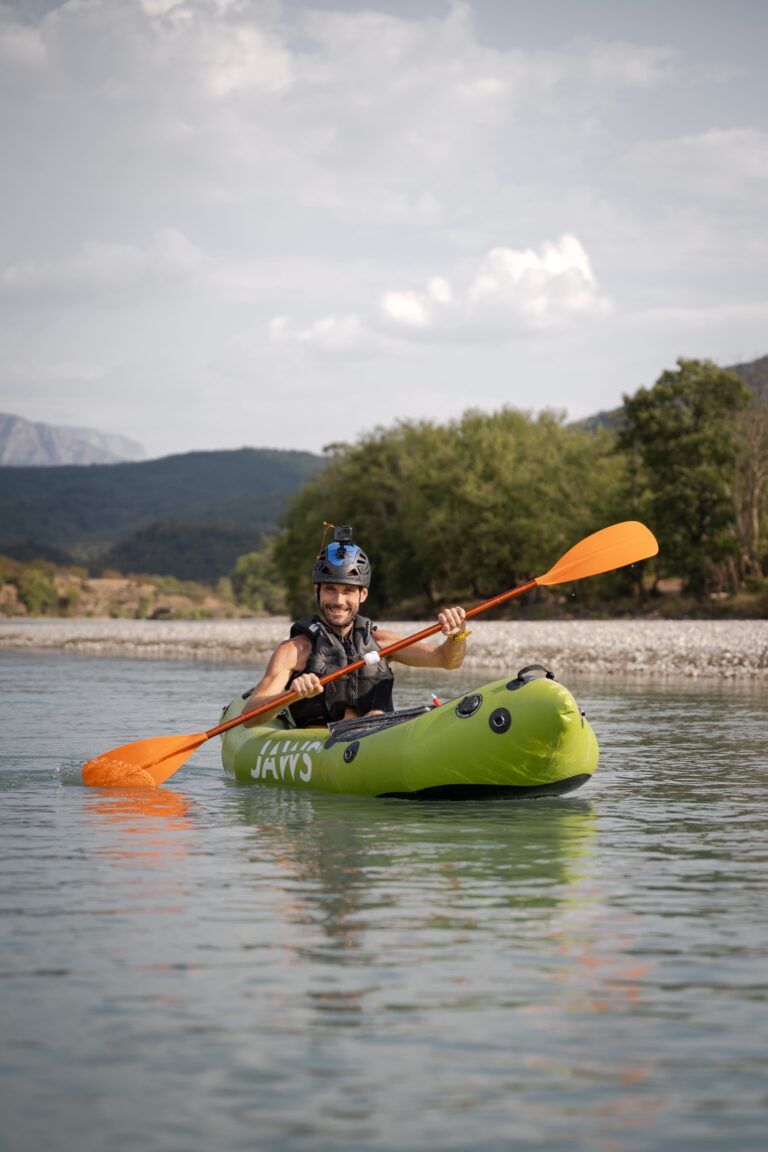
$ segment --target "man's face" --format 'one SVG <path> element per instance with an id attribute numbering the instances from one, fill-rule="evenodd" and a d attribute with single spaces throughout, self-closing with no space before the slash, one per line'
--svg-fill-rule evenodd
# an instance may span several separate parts
<path id="1" fill-rule="evenodd" d="M 318 584 L 318 601 L 321 614 L 331 626 L 341 631 L 351 624 L 361 605 L 367 597 L 368 590 L 357 586 L 342 584 Z"/>

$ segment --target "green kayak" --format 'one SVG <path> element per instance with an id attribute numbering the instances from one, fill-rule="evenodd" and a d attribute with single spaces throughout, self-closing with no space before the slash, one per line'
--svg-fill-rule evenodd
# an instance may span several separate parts
<path id="1" fill-rule="evenodd" d="M 598 764 L 598 745 L 593 731 L 571 693 L 547 671 L 534 664 L 513 677 L 495 681 L 437 707 L 414 708 L 387 714 L 336 722 L 326 728 L 295 729 L 283 715 L 263 726 L 235 726 L 222 735 L 222 761 L 226 774 L 243 783 L 346 794 L 413 799 L 477 799 L 569 793 L 590 778 Z M 237 697 L 223 713 L 222 723 L 240 713 L 243 698 Z"/>

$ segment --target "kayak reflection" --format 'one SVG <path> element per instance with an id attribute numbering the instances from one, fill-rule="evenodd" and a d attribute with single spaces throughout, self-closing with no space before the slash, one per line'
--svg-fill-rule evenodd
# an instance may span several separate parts
<path id="1" fill-rule="evenodd" d="M 270 881 L 282 893 L 281 911 L 287 921 L 309 919 L 321 929 L 323 940 L 351 949 L 365 947 L 366 935 L 385 920 L 394 921 L 404 940 L 410 926 L 451 932 L 465 928 L 482 929 L 483 917 L 504 918 L 506 933 L 518 921 L 527 934 L 538 920 L 548 923 L 552 913 L 566 901 L 579 900 L 578 885 L 589 876 L 596 825 L 596 812 L 591 801 L 555 798 L 515 802 L 413 805 L 406 802 L 302 795 L 283 791 L 230 788 L 230 799 L 241 820 L 255 831 L 245 850 L 269 869 Z"/>

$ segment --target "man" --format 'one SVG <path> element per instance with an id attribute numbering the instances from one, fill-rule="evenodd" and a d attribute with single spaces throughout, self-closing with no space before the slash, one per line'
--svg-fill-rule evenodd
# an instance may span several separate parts
<path id="1" fill-rule="evenodd" d="M 461 607 L 448 608 L 437 614 L 444 640 L 439 645 L 418 641 L 379 661 L 374 655 L 362 668 L 323 687 L 320 683 L 321 677 L 403 639 L 397 633 L 378 628 L 359 612 L 367 597 L 372 571 L 367 557 L 351 539 L 351 528 L 345 525 L 334 529 L 334 541 L 321 551 L 314 564 L 312 578 L 319 611 L 314 616 L 294 623 L 288 640 L 281 642 L 273 653 L 264 676 L 244 702 L 243 713 L 256 709 L 290 690 L 300 698 L 289 707 L 296 727 L 321 726 L 333 721 L 394 710 L 392 698 L 393 677 L 388 660 L 416 667 L 455 669 L 463 663 L 467 633 L 464 626 L 465 612 Z M 261 714 L 250 723 L 263 725 L 280 711 L 280 706 Z"/>

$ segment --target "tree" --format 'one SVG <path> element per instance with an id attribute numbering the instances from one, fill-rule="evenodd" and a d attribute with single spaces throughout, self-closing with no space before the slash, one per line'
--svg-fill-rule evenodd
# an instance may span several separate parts
<path id="1" fill-rule="evenodd" d="M 31 564 L 22 566 L 18 575 L 15 580 L 17 586 L 19 598 L 32 616 L 43 615 L 57 603 L 57 597 L 52 577 L 54 570 L 53 565 L 45 562 L 36 562 Z"/>
<path id="2" fill-rule="evenodd" d="M 738 564 L 740 579 L 755 578 L 762 581 L 768 548 L 766 537 L 768 530 L 768 384 L 762 383 L 756 390 L 752 404 L 741 415 L 737 429 L 739 449 L 735 475 L 734 493 L 736 528 L 740 549 Z"/>
<path id="3" fill-rule="evenodd" d="M 286 612 L 286 604 L 284 583 L 274 557 L 274 538 L 267 538 L 259 551 L 250 552 L 238 558 L 231 575 L 232 590 L 238 602 L 246 605 L 254 611 L 278 615 Z"/>
<path id="4" fill-rule="evenodd" d="M 664 371 L 654 386 L 624 397 L 624 425 L 619 436 L 619 446 L 639 459 L 649 494 L 652 528 L 660 539 L 660 562 L 668 574 L 682 576 L 688 590 L 700 598 L 726 581 L 729 563 L 739 550 L 734 508 L 734 482 L 738 464 L 739 417 L 750 401 L 750 390 L 740 377 L 707 361 L 678 359 L 677 369 Z"/>
<path id="5" fill-rule="evenodd" d="M 335 444 L 327 467 L 308 482 L 287 510 L 275 551 L 285 576 L 290 612 L 303 613 L 314 609 L 309 576 L 313 559 L 321 545 L 322 521 L 353 524 L 356 541 L 369 550 L 375 578 L 368 606 L 373 616 L 384 610 L 421 614 L 447 602 L 468 602 L 489 597 L 546 570 L 578 538 L 616 519 L 625 463 L 614 455 L 612 436 L 566 425 L 562 414 L 546 412 L 536 417 L 509 408 L 490 415 L 469 411 L 460 420 L 439 426 L 430 422 L 402 422 L 391 428 L 376 430 L 354 445 Z"/>

